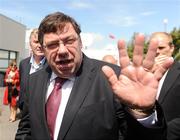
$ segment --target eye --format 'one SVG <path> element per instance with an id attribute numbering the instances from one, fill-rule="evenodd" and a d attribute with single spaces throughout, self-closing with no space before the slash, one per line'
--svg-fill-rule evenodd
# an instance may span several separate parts
<path id="1" fill-rule="evenodd" d="M 53 49 L 58 47 L 59 46 L 59 42 L 55 42 L 48 44 L 45 46 L 49 49 Z"/>
<path id="2" fill-rule="evenodd" d="M 160 50 L 164 49 L 164 47 L 158 47 L 159 51 Z"/>
<path id="3" fill-rule="evenodd" d="M 70 45 L 74 43 L 76 39 L 74 38 L 70 39 L 68 39 L 64 42 L 66 45 Z"/>

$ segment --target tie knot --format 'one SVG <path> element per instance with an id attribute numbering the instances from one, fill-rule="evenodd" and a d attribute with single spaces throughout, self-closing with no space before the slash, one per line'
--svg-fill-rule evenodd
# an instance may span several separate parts
<path id="1" fill-rule="evenodd" d="M 67 80 L 59 77 L 56 77 L 55 80 L 55 87 L 60 88 L 61 88 L 64 83 L 64 82 Z"/>

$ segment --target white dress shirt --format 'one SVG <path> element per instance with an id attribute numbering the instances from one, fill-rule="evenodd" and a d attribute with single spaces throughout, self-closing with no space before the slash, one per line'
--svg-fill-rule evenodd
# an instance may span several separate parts
<path id="1" fill-rule="evenodd" d="M 58 111 L 55 124 L 54 136 L 54 140 L 57 140 L 59 132 L 62 122 L 62 121 L 64 114 L 67 103 L 70 96 L 71 91 L 74 83 L 75 78 L 74 77 L 69 79 L 63 84 L 63 85 L 61 89 L 61 95 L 62 93 L 61 100 L 61 101 Z M 54 73 L 52 73 L 50 80 L 50 84 L 49 84 L 47 93 L 46 98 L 46 103 L 47 101 L 47 100 L 51 93 L 54 87 L 55 82 L 55 78 L 58 76 Z"/>
<path id="2" fill-rule="evenodd" d="M 161 89 L 165 79 L 168 72 L 168 69 L 164 74 L 162 78 L 160 79 L 158 87 L 158 91 L 156 97 L 157 101 L 158 100 L 160 93 Z"/>
<path id="3" fill-rule="evenodd" d="M 33 56 L 31 56 L 30 62 L 31 66 L 29 74 L 31 74 L 41 69 L 43 66 L 45 62 L 45 57 L 41 60 L 39 64 L 36 63 Z"/>

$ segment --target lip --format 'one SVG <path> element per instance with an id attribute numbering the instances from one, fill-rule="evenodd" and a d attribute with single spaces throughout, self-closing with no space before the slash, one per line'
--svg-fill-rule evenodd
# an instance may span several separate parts
<path id="1" fill-rule="evenodd" d="M 38 52 L 42 52 L 42 50 L 35 50 Z"/>
<path id="2" fill-rule="evenodd" d="M 64 71 L 67 70 L 71 69 L 73 66 L 72 60 L 62 60 L 56 63 L 58 68 L 59 69 Z"/>
<path id="3" fill-rule="evenodd" d="M 41 51 L 36 51 L 36 54 L 45 54 Z"/>

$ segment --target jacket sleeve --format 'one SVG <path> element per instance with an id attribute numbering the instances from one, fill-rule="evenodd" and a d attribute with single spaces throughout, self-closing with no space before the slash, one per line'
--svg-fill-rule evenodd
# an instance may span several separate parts
<path id="1" fill-rule="evenodd" d="M 168 126 L 167 139 L 170 140 L 176 140 L 180 139 L 180 117 L 178 118 L 176 118 L 168 122 Z"/>
<path id="2" fill-rule="evenodd" d="M 28 101 L 29 97 L 29 95 L 27 92 L 27 95 L 26 93 L 24 97 L 25 101 L 23 107 L 22 113 L 22 117 L 19 123 L 16 135 L 15 136 L 15 140 L 31 140 L 31 129 L 29 117 L 29 112 L 28 108 L 29 104 L 29 99 Z"/>
<path id="3" fill-rule="evenodd" d="M 139 123 L 136 119 L 129 114 L 127 112 L 127 140 L 137 139 L 140 140 L 166 140 L 167 132 L 167 128 L 165 119 L 163 113 L 163 111 L 159 104 L 156 101 L 156 107 L 158 122 L 156 123 L 156 127 L 150 128 L 148 128 Z"/>

